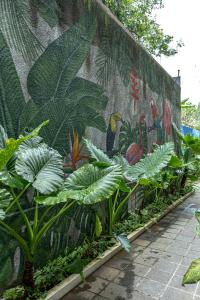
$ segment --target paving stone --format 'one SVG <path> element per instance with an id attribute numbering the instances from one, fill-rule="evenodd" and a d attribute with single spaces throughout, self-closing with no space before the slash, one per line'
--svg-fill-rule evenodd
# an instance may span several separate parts
<path id="1" fill-rule="evenodd" d="M 128 299 L 128 292 L 126 287 L 119 285 L 115 283 L 110 283 L 100 294 L 100 296 L 102 296 L 106 298 L 114 300 L 115 299 L 124 300 Z M 130 295 L 129 298 L 130 300 Z"/>
<path id="2" fill-rule="evenodd" d="M 180 289 L 181 290 L 185 292 L 187 292 L 193 294 L 195 292 L 197 285 L 198 284 L 188 284 L 184 286 L 182 286 L 182 281 L 183 277 L 182 275 L 180 276 L 174 276 L 171 281 L 170 280 L 169 286 Z"/>
<path id="3" fill-rule="evenodd" d="M 156 263 L 154 267 L 155 269 L 163 271 L 168 273 L 172 273 L 170 274 L 174 273 L 177 267 L 177 264 L 172 263 L 164 259 L 160 259 L 159 262 Z"/>
<path id="4" fill-rule="evenodd" d="M 148 296 L 143 294 L 143 293 L 136 291 L 135 290 L 132 294 L 132 298 L 129 299 L 132 300 L 153 300 L 158 298 L 150 297 Z M 127 300 L 126 298 L 125 300 Z"/>
<path id="5" fill-rule="evenodd" d="M 162 251 L 158 249 L 146 248 L 141 255 L 141 256 L 145 255 L 144 256 L 156 258 L 161 258 L 163 255 L 163 251 Z"/>
<path id="6" fill-rule="evenodd" d="M 163 232 L 161 236 L 167 238 L 171 239 L 175 239 L 177 236 L 177 234 L 168 232 L 164 232 L 164 234 Z"/>
<path id="7" fill-rule="evenodd" d="M 95 295 L 96 294 L 86 291 L 75 292 L 77 291 L 75 290 L 72 291 L 74 292 L 71 292 L 64 296 L 61 300 L 90 300 L 94 299 Z"/>
<path id="8" fill-rule="evenodd" d="M 165 285 L 159 282 L 149 279 L 145 279 L 141 281 L 141 282 L 137 288 L 138 291 L 141 292 L 146 295 L 152 297 L 160 297 L 163 292 L 164 292 L 165 286 Z"/>
<path id="9" fill-rule="evenodd" d="M 143 255 L 139 255 L 134 261 L 134 262 L 145 265 L 150 266 L 154 265 L 158 260 L 158 258 L 149 256 L 144 254 Z"/>
<path id="10" fill-rule="evenodd" d="M 155 232 L 156 233 L 163 232 L 165 229 L 163 226 L 162 227 L 160 222 L 158 226 L 158 224 L 154 225 L 150 228 L 150 232 Z"/>
<path id="11" fill-rule="evenodd" d="M 131 244 L 135 245 L 133 244 L 139 245 L 145 247 L 149 245 L 150 243 L 150 241 L 144 240 L 139 238 L 137 239 Z"/>
<path id="12" fill-rule="evenodd" d="M 196 291 L 196 295 L 200 297 L 200 282 L 197 283 L 198 286 Z"/>
<path id="13" fill-rule="evenodd" d="M 175 273 L 175 276 L 182 276 L 186 273 L 187 269 L 187 266 L 181 265 L 179 265 Z"/>
<path id="14" fill-rule="evenodd" d="M 156 240 L 156 242 L 164 245 L 169 245 L 174 241 L 167 238 L 162 237 L 158 237 Z"/>
<path id="15" fill-rule="evenodd" d="M 183 257 L 181 263 L 184 267 L 185 266 L 189 267 L 193 259 L 189 257 Z"/>
<path id="16" fill-rule="evenodd" d="M 179 247 L 184 249 L 188 249 L 190 245 L 190 243 L 183 241 L 179 241 L 175 240 L 177 241 L 173 241 L 173 243 L 171 243 L 171 247 L 178 248 L 176 247 L 180 248 Z"/>
<path id="17" fill-rule="evenodd" d="M 159 269 L 159 273 L 158 270 L 154 268 L 155 269 L 153 269 L 148 273 L 147 273 L 146 277 L 153 280 L 157 281 L 161 283 L 166 284 L 168 283 L 171 277 L 171 273 L 164 272 L 160 270 Z"/>
<path id="18" fill-rule="evenodd" d="M 167 252 L 170 252 L 176 254 L 178 253 L 179 255 L 183 255 L 183 256 L 187 254 L 188 250 L 189 249 L 185 249 L 181 247 L 175 246 L 177 247 L 171 246 L 170 245 L 167 249 Z"/>
<path id="19" fill-rule="evenodd" d="M 156 242 L 153 242 L 148 246 L 153 249 L 161 250 L 165 251 L 169 245 L 158 243 L 160 242 L 154 241 Z"/>
<path id="20" fill-rule="evenodd" d="M 176 228 L 166 228 L 166 232 L 177 234 L 180 233 L 181 230 Z"/>
<path id="21" fill-rule="evenodd" d="M 166 291 L 165 291 L 163 295 L 160 299 L 165 300 L 191 300 L 193 299 L 193 295 L 192 295 L 181 290 L 176 289 L 171 287 L 168 287 Z"/>
<path id="22" fill-rule="evenodd" d="M 119 270 L 114 268 L 104 266 L 100 268 L 95 272 L 93 274 L 94 277 L 99 277 L 105 279 L 109 281 L 112 281 L 120 272 Z"/>
<path id="23" fill-rule="evenodd" d="M 183 258 L 184 257 L 173 253 L 167 252 L 163 252 L 162 258 L 168 261 L 178 264 L 182 261 Z"/>
<path id="24" fill-rule="evenodd" d="M 200 251 L 195 251 L 189 250 L 187 254 L 184 256 L 191 258 L 192 259 L 196 259 L 200 257 Z"/>
<path id="25" fill-rule="evenodd" d="M 178 240 L 186 242 L 191 242 L 195 239 L 194 238 L 193 236 L 190 236 L 182 234 L 178 234 L 176 237 L 176 240 Z"/>
<path id="26" fill-rule="evenodd" d="M 111 259 L 103 266 L 115 268 L 121 270 L 125 269 L 128 266 L 130 262 L 128 260 L 124 259 L 120 258 L 122 259 L 118 258 L 115 257 Z"/>
<path id="27" fill-rule="evenodd" d="M 107 300 L 108 298 L 103 297 L 99 295 L 95 296 L 92 300 Z"/>
<path id="28" fill-rule="evenodd" d="M 200 250 L 200 246 L 198 245 L 196 245 L 192 243 L 191 247 L 190 248 L 191 251 L 199 251 Z"/>
<path id="29" fill-rule="evenodd" d="M 133 253 L 132 248 L 130 252 L 128 252 L 123 250 L 116 254 L 115 257 L 116 258 L 122 259 L 131 260 L 133 259 L 132 255 Z M 136 254 L 135 252 L 134 254 Z"/>
<path id="30" fill-rule="evenodd" d="M 147 266 L 141 264 L 133 263 L 134 264 L 130 264 L 126 270 L 133 271 L 135 275 L 144 277 L 148 272 L 149 272 L 150 268 L 151 267 Z"/>
<path id="31" fill-rule="evenodd" d="M 143 278 L 144 277 L 142 277 L 135 275 L 134 271 L 129 270 L 125 270 L 125 271 L 120 272 L 118 276 L 114 279 L 114 282 L 120 285 L 128 287 L 136 287 Z"/>
<path id="32" fill-rule="evenodd" d="M 152 233 L 154 232 L 151 233 L 149 232 L 141 236 L 142 238 L 142 239 L 152 242 L 156 240 L 158 235 L 157 233 Z"/>
<path id="33" fill-rule="evenodd" d="M 97 294 L 101 292 L 109 283 L 110 282 L 106 280 L 98 277 L 94 277 L 92 274 L 91 276 L 87 278 L 87 281 L 81 284 L 77 289 L 84 290 L 86 290 Z"/>

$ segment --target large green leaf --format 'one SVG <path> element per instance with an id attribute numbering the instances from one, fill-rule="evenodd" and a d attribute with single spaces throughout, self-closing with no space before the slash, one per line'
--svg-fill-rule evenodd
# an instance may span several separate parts
<path id="1" fill-rule="evenodd" d="M 3 126 L 9 137 L 17 137 L 19 132 L 18 133 L 19 125 L 19 118 L 25 104 L 25 102 L 20 83 L 16 70 L 10 51 L 2 35 L 0 30 L 0 124 Z M 1 8 L 1 3 L 0 6 Z"/>
<path id="2" fill-rule="evenodd" d="M 24 186 L 21 180 L 21 178 L 20 178 L 16 175 L 14 176 L 10 174 L 10 173 L 6 170 L 0 172 L 0 183 L 1 183 L 5 186 L 7 186 L 11 188 L 23 189 L 23 185 Z"/>
<path id="3" fill-rule="evenodd" d="M 10 203 L 13 199 L 12 194 L 11 196 L 10 192 L 5 189 L 0 189 L 0 220 L 3 220 L 4 219 L 6 215 L 5 210 L 9 205 Z"/>
<path id="4" fill-rule="evenodd" d="M 1 149 L 0 150 L 0 171 L 5 167 L 8 162 L 12 157 L 15 152 L 18 148 L 23 142 L 36 136 L 37 136 L 42 127 L 48 124 L 48 121 L 45 121 L 35 129 L 29 134 L 25 136 L 20 136 L 20 138 L 16 140 L 12 138 L 6 140 L 5 144 L 5 148 Z"/>
<path id="5" fill-rule="evenodd" d="M 140 178 L 145 178 L 150 179 L 154 177 L 156 175 L 165 167 L 166 167 L 170 160 L 172 155 L 174 152 L 174 144 L 170 142 L 165 144 L 158 147 L 152 154 L 148 154 L 145 158 L 140 160 L 138 163 L 133 166 L 129 167 L 126 173 L 126 177 L 130 180 L 132 181 L 136 181 Z"/>
<path id="6" fill-rule="evenodd" d="M 112 165 L 112 160 L 100 149 L 95 146 L 90 140 L 84 139 L 84 141 L 88 151 L 89 151 L 91 158 L 92 158 L 99 162 L 107 163 L 108 165 Z"/>
<path id="7" fill-rule="evenodd" d="M 82 167 L 70 175 L 66 180 L 64 185 L 66 190 L 65 197 L 76 200 L 81 204 L 93 204 L 104 200 L 110 198 L 119 186 L 120 183 L 123 177 L 122 172 L 120 166 L 114 166 L 104 169 L 99 169 L 98 167 L 91 165 L 87 164 Z"/>
<path id="8" fill-rule="evenodd" d="M 6 133 L 4 128 L 0 125 L 0 149 L 1 149 L 5 147 L 5 143 L 8 138 L 7 133 Z"/>
<path id="9" fill-rule="evenodd" d="M 94 204 L 109 198 L 117 189 L 122 179 L 122 174 L 120 166 L 115 166 L 104 169 L 99 169 L 99 168 L 89 164 L 87 164 L 82 167 L 70 175 L 66 180 L 64 184 L 65 190 L 60 192 L 56 197 L 38 198 L 37 201 L 45 205 L 51 205 L 60 203 L 65 202 L 69 199 L 74 199 L 80 204 Z"/>
<path id="10" fill-rule="evenodd" d="M 123 247 L 125 251 L 130 252 L 131 248 L 131 246 L 130 242 L 125 234 L 121 234 L 119 235 L 114 235 L 116 240 L 119 241 L 122 247 L 122 249 Z"/>
<path id="11" fill-rule="evenodd" d="M 29 74 L 27 83 L 28 85 L 28 90 L 34 102 L 40 105 L 52 99 L 64 98 L 66 94 L 67 89 L 79 70 L 87 56 L 96 31 L 96 21 L 93 16 L 87 15 L 83 16 L 78 23 L 74 25 L 57 39 L 50 44 L 33 66 Z"/>
<path id="12" fill-rule="evenodd" d="M 190 284 L 195 283 L 199 281 L 200 281 L 200 257 L 199 259 L 195 259 L 191 264 L 184 276 L 182 281 L 183 285 L 186 284 Z"/>
<path id="13" fill-rule="evenodd" d="M 40 192 L 44 194 L 48 194 L 55 191 L 62 185 L 64 176 L 62 168 L 62 158 L 57 151 L 46 147 L 37 147 L 39 148 L 28 149 L 24 152 L 20 152 L 17 159 L 15 168 L 17 173 L 24 179 L 32 183 L 33 187 L 34 187 Z"/>

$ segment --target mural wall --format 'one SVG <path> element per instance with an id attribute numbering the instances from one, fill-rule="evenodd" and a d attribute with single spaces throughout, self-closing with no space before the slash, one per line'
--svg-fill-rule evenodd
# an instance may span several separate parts
<path id="1" fill-rule="evenodd" d="M 2 0 L 0 4 L 0 123 L 6 130 L 9 136 L 15 137 L 25 131 L 30 130 L 46 119 L 50 120 L 49 126 L 42 130 L 42 136 L 48 144 L 59 151 L 64 157 L 66 169 L 75 169 L 85 157 L 81 144 L 82 137 L 87 136 L 110 155 L 119 152 L 125 156 L 130 164 L 134 164 L 147 153 L 152 151 L 153 143 L 161 144 L 173 138 L 172 131 L 172 122 L 179 123 L 180 111 L 179 107 L 180 95 L 180 87 L 142 47 L 122 28 L 111 14 L 97 1 L 87 6 L 87 1 L 75 0 L 50 0 L 46 1 Z M 86 210 L 78 207 L 73 210 L 67 219 L 65 215 L 49 234 L 43 244 L 42 249 L 47 249 L 46 253 L 39 262 L 41 266 L 48 258 L 57 256 L 69 247 L 78 244 L 84 237 L 84 232 L 92 230 L 93 215 Z M 0 288 L 16 280 L 20 272 L 20 265 L 24 262 L 16 243 L 0 230 Z M 12 216 L 9 222 L 15 222 L 21 231 L 19 216 Z"/>

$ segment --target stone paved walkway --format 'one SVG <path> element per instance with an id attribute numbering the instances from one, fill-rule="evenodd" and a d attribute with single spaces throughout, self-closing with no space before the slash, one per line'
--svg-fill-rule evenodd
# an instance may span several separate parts
<path id="1" fill-rule="evenodd" d="M 196 236 L 195 229 L 197 224 L 194 215 L 195 209 L 200 208 L 200 191 L 198 191 L 159 222 L 159 223 L 146 232 L 133 242 L 131 254 L 122 251 L 109 261 L 92 275 L 85 282 L 66 295 L 62 300 L 104 300 L 108 299 L 117 300 L 124 300 L 128 299 L 141 300 L 161 299 L 164 300 L 192 300 L 190 299 L 200 300 L 200 284 L 181 286 L 182 277 L 193 259 L 200 257 L 200 239 Z"/>

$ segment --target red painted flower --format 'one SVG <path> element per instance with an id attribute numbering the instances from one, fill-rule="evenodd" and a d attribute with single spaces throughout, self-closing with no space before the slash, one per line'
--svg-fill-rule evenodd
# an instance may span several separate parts
<path id="1" fill-rule="evenodd" d="M 158 111 L 157 107 L 153 101 L 151 103 L 151 107 L 152 117 L 154 121 L 158 116 Z"/>
<path id="2" fill-rule="evenodd" d="M 163 121 L 164 129 L 166 134 L 169 135 L 171 134 L 172 126 L 172 115 L 170 103 L 167 100 L 164 104 L 163 109 Z"/>
<path id="3" fill-rule="evenodd" d="M 136 70 L 132 70 L 131 73 L 130 77 L 131 81 L 131 96 L 134 102 L 134 107 L 136 107 L 136 105 L 139 101 L 140 99 L 140 83 L 138 74 Z"/>

